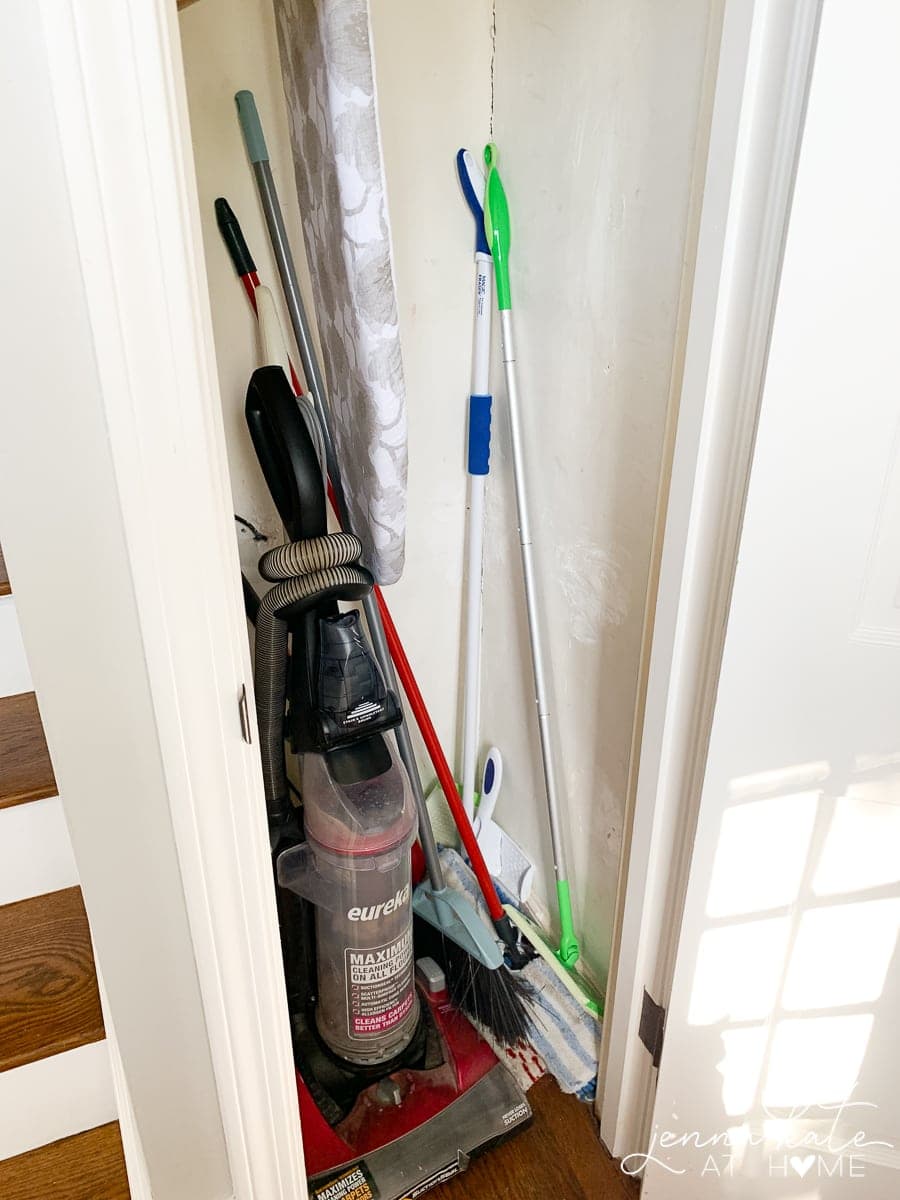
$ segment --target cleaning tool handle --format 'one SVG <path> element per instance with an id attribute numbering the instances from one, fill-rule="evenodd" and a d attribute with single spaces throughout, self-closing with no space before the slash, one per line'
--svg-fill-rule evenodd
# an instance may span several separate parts
<path id="1" fill-rule="evenodd" d="M 505 914 L 469 821 L 462 806 L 454 778 L 443 752 L 405 652 L 380 588 L 376 587 L 375 592 L 381 613 L 392 657 L 396 664 L 406 692 L 449 807 L 489 910 L 492 921 L 496 924 Z"/>
<path id="2" fill-rule="evenodd" d="M 238 220 L 225 197 L 218 197 L 215 202 L 215 210 L 218 227 L 232 262 L 239 277 L 255 273 L 256 267 L 245 240 Z"/>
<path id="3" fill-rule="evenodd" d="M 557 880 L 557 895 L 560 925 L 560 942 L 557 956 L 566 967 L 574 967 L 578 960 L 580 955 L 579 945 L 574 930 L 569 886 L 568 880 Z"/>
<path id="4" fill-rule="evenodd" d="M 479 723 L 483 610 L 483 555 L 486 478 L 490 467 L 490 377 L 493 286 L 493 266 L 490 254 L 477 249 L 475 255 L 474 317 L 468 426 L 468 453 L 469 493 L 466 514 L 466 553 L 462 768 L 462 803 L 470 822 L 474 819 Z M 483 212 L 478 201 L 483 193 L 483 176 L 475 167 L 470 155 L 465 154 L 465 164 L 472 164 L 466 178 L 470 181 L 478 179 L 479 197 L 469 188 L 472 209 L 480 214 L 479 228 L 483 231 Z"/>
<path id="5" fill-rule="evenodd" d="M 508 264 L 510 241 L 510 219 L 508 202 L 497 167 L 498 153 L 495 144 L 485 146 L 484 157 L 488 171 L 485 202 L 485 225 L 494 263 L 501 331 L 501 355 L 505 371 L 516 503 L 536 707 L 562 934 L 559 956 L 566 966 L 573 966 L 578 959 L 579 950 L 572 923 L 565 844 L 557 788 L 550 714 L 539 619 L 536 577 L 526 489 L 523 441 L 517 385 Z"/>
<path id="6" fill-rule="evenodd" d="M 476 253 L 491 254 L 484 226 L 484 201 L 485 183 L 484 176 L 471 153 L 465 149 L 459 149 L 456 158 L 457 171 L 464 197 L 475 221 L 476 235 Z"/>
<path id="7" fill-rule="evenodd" d="M 236 93 L 235 98 L 240 122 L 249 158 L 252 164 L 268 162 L 269 156 L 254 96 L 250 90 L 241 90 Z"/>
<path id="8" fill-rule="evenodd" d="M 468 454 L 467 470 L 470 475 L 483 476 L 489 473 L 491 430 L 491 417 L 492 399 L 491 395 L 472 395 L 469 399 Z"/>
<path id="9" fill-rule="evenodd" d="M 236 105 L 283 291 L 287 309 L 310 396 L 320 423 L 328 474 L 333 484 L 341 526 L 350 531 L 349 514 L 334 442 L 333 429 L 326 398 L 326 390 L 313 340 L 312 329 L 307 317 L 288 236 L 254 98 L 249 91 L 238 91 L 235 96 Z"/>
<path id="10" fill-rule="evenodd" d="M 492 817 L 501 788 L 503 772 L 502 757 L 498 748 L 492 747 L 486 756 L 482 776 L 481 796 L 478 808 L 478 816 L 483 828 Z"/>
<path id="11" fill-rule="evenodd" d="M 473 831 L 462 807 L 453 775 L 447 762 L 400 638 L 380 588 L 376 587 L 375 591 L 392 657 L 396 664 L 427 749 L 471 864 L 487 903 L 492 920 L 499 919 L 503 914 L 503 908 L 495 889 Z"/>
<path id="12" fill-rule="evenodd" d="M 291 366 L 272 293 L 267 286 L 259 286 L 256 290 L 257 311 L 261 348 L 261 365 L 280 365 L 286 376 L 290 378 Z"/>
<path id="13" fill-rule="evenodd" d="M 497 167 L 498 152 L 494 142 L 485 146 L 484 157 L 488 172 L 485 190 L 484 222 L 487 239 L 493 259 L 496 281 L 498 309 L 502 312 L 511 309 L 511 300 L 508 263 L 511 238 L 509 209 L 506 194 Z"/>
<path id="14" fill-rule="evenodd" d="M 558 882 L 567 880 L 566 850 L 558 793 L 548 688 L 539 615 L 538 590 L 526 483 L 522 425 L 517 381 L 511 310 L 500 313 L 501 339 L 501 354 L 506 374 L 507 400 L 519 536 L 536 711 L 555 873 Z"/>
<path id="15" fill-rule="evenodd" d="M 216 213 L 220 230 L 254 313 L 259 317 L 259 308 L 256 293 L 260 286 L 255 264 L 244 237 L 239 221 L 225 198 L 219 198 L 216 202 Z M 288 353 L 287 361 L 292 387 L 297 396 L 301 396 L 303 391 L 293 363 Z M 242 265 L 247 265 L 249 269 L 243 273 L 241 269 Z"/>

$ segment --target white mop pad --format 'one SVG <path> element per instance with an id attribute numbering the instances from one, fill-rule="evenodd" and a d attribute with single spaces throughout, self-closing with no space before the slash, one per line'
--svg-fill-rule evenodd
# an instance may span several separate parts
<path id="1" fill-rule="evenodd" d="M 540 1064 L 555 1078 L 561 1090 L 587 1101 L 595 1096 L 601 1027 L 600 1022 L 591 1016 L 560 983 L 543 959 L 537 957 L 519 972 L 535 991 L 530 1006 L 532 1032 L 529 1045 L 516 1047 L 509 1051 L 495 1043 L 488 1032 L 480 1030 L 499 1057 L 513 1072 L 521 1086 L 526 1089 L 540 1077 Z M 473 899 L 486 921 L 488 914 L 474 876 L 456 850 L 441 848 L 440 855 L 447 884 Z"/>

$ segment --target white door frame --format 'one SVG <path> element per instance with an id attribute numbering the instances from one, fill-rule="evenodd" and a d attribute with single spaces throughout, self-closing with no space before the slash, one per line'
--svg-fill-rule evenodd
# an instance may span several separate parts
<path id="1" fill-rule="evenodd" d="M 630 833 L 624 849 L 598 1103 L 602 1139 L 617 1158 L 646 1148 L 657 1074 L 638 1035 L 644 990 L 658 1003 L 667 1006 L 697 815 L 774 308 L 822 0 L 727 0 L 714 102 L 708 162 L 671 475 L 661 503 L 659 577 L 651 629 L 645 644 L 646 700 L 638 719 L 629 791 Z"/>
<path id="2" fill-rule="evenodd" d="M 2 196 L 7 303 L 4 307 L 4 401 L 0 415 L 0 489 L 4 550 L 15 578 L 18 611 L 71 836 L 135 1125 L 124 1130 L 130 1170 L 161 1200 L 294 1200 L 307 1196 L 257 747 L 243 741 L 237 701 L 250 670 L 174 0 L 12 0 L 4 14 L 0 99 L 8 173 Z"/>

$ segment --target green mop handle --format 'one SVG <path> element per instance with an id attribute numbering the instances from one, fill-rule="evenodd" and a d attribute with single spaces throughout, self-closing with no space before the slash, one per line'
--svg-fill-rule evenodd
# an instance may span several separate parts
<path id="1" fill-rule="evenodd" d="M 486 234 L 493 258 L 501 329 L 501 346 L 506 378 L 519 532 L 536 704 L 555 873 L 561 935 L 557 956 L 566 967 L 573 967 L 579 958 L 579 945 L 574 931 L 565 847 L 560 818 L 543 653 L 538 616 L 538 601 L 527 493 L 525 485 L 524 453 L 520 418 L 512 324 L 512 307 L 508 265 L 510 242 L 510 223 L 508 202 L 497 167 L 497 148 L 490 142 L 483 151 L 487 174 L 484 209 Z"/>

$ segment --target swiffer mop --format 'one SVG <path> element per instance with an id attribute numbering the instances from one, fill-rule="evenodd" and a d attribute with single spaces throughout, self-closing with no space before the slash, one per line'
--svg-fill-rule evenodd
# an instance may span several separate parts
<path id="1" fill-rule="evenodd" d="M 556 951 L 547 945 L 540 930 L 512 906 L 507 906 L 506 912 L 566 986 L 590 1012 L 600 1015 L 600 1001 L 574 971 L 580 953 L 573 923 L 565 844 L 561 826 L 546 687 L 544 657 L 537 612 L 538 600 L 533 555 L 516 374 L 509 272 L 510 226 L 508 202 L 498 170 L 496 146 L 491 142 L 485 147 L 484 158 L 488 171 L 484 207 L 485 229 L 494 264 L 510 425 L 516 501 L 534 686 L 547 805 L 553 852 L 560 927 L 560 942 Z"/>

